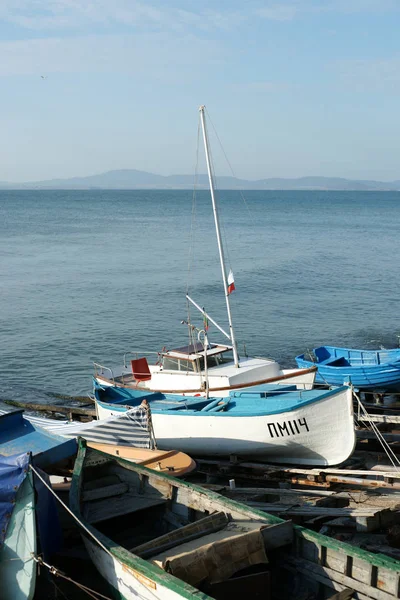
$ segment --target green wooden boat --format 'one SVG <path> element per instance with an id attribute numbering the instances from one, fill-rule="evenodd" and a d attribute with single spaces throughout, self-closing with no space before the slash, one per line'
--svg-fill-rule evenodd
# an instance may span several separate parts
<path id="1" fill-rule="evenodd" d="M 179 599 L 202 600 L 244 597 L 266 600 L 270 598 L 332 598 L 343 591 L 341 597 L 361 599 L 388 600 L 400 597 L 400 562 L 379 554 L 373 554 L 329 538 L 224 497 L 205 489 L 86 447 L 85 442 L 80 440 L 70 494 L 70 507 L 81 523 L 84 542 L 96 567 L 123 599 L 130 600 L 175 600 Z"/>

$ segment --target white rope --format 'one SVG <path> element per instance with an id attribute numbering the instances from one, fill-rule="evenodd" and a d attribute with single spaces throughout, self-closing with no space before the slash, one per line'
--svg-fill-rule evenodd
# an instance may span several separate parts
<path id="1" fill-rule="evenodd" d="M 363 405 L 358 395 L 353 390 L 353 394 L 356 399 L 358 403 L 358 406 L 361 411 L 366 419 L 372 430 L 375 434 L 378 440 L 381 444 L 386 454 L 396 471 L 400 471 L 400 462 L 398 458 L 389 445 L 380 431 L 372 420 L 371 417 Z M 356 416 L 354 417 L 357 422 Z"/>
<path id="2" fill-rule="evenodd" d="M 47 488 L 54 496 L 57 500 L 65 509 L 75 520 L 83 530 L 84 529 L 93 539 L 110 557 L 114 558 L 112 554 L 100 541 L 80 520 L 71 510 L 57 495 L 52 488 L 44 479 L 32 465 L 29 465 L 31 469 Z"/>

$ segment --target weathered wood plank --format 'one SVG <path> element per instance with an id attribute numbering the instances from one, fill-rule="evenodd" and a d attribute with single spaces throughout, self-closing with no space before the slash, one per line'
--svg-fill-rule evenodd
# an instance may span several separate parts
<path id="1" fill-rule="evenodd" d="M 329 597 L 327 600 L 351 600 L 354 596 L 355 590 L 347 588 L 346 588 L 340 592 L 335 593 L 334 595 Z"/>
<path id="2" fill-rule="evenodd" d="M 266 551 L 274 550 L 275 549 L 292 543 L 293 539 L 294 533 L 293 525 L 291 521 L 284 521 L 286 522 L 279 523 L 262 528 L 261 531 L 263 538 Z"/>
<path id="3" fill-rule="evenodd" d="M 336 516 L 369 517 L 374 516 L 382 510 L 371 507 L 363 508 L 338 508 L 332 507 L 310 506 L 309 505 L 301 506 L 294 505 L 294 506 L 275 503 L 268 503 L 252 501 L 247 501 L 247 505 L 267 512 L 292 515 L 317 516 L 321 515 L 332 516 Z"/>
<path id="4" fill-rule="evenodd" d="M 368 430 L 356 430 L 356 435 L 357 439 L 377 439 L 375 432 Z M 380 432 L 383 438 L 388 442 L 395 442 L 400 441 L 400 433 Z"/>
<path id="5" fill-rule="evenodd" d="M 308 576 L 309 578 L 322 577 L 328 581 L 337 583 L 349 588 L 354 589 L 360 599 L 361 598 L 360 594 L 367 598 L 370 598 L 374 600 L 393 600 L 393 594 L 385 592 L 365 583 L 358 581 L 352 577 L 335 571 L 327 567 L 313 563 L 307 560 L 302 559 L 285 554 L 284 560 L 295 566 L 297 570 Z"/>
<path id="6" fill-rule="evenodd" d="M 218 512 L 181 527 L 150 541 L 135 547 L 129 551 L 143 558 L 147 558 L 152 555 L 157 554 L 181 544 L 198 538 L 221 529 L 230 521 L 225 512 Z"/>
<path id="7" fill-rule="evenodd" d="M 364 416 L 357 416 L 357 421 L 366 422 L 370 422 L 370 421 L 374 422 L 387 423 L 400 423 L 400 415 L 395 415 L 369 414 L 368 417 Z"/>
<path id="8" fill-rule="evenodd" d="M 92 408 L 85 408 L 72 406 L 54 405 L 48 404 L 26 403 L 19 402 L 11 400 L 4 400 L 5 403 L 26 410 L 32 410 L 36 411 L 57 413 L 64 414 L 73 414 L 95 418 L 96 416 L 96 410 Z"/>
<path id="9" fill-rule="evenodd" d="M 129 488 L 128 483 L 118 483 L 94 489 L 84 491 L 82 497 L 83 501 L 89 501 L 106 498 L 123 494 L 127 492 Z"/>
<path id="10" fill-rule="evenodd" d="M 113 497 L 112 502 L 108 499 L 96 501 L 94 504 L 87 503 L 84 508 L 84 517 L 91 523 L 96 523 L 127 514 L 166 504 L 167 500 L 163 498 L 140 497 L 128 493 L 121 496 Z"/>

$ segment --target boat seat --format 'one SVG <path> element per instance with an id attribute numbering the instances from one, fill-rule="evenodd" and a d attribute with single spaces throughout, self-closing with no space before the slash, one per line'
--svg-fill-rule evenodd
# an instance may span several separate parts
<path id="1" fill-rule="evenodd" d="M 131 360 L 131 366 L 133 375 L 136 381 L 141 381 L 151 380 L 151 374 L 147 360 L 144 356 L 142 358 Z"/>
<path id="2" fill-rule="evenodd" d="M 208 412 L 218 412 L 224 410 L 230 402 L 230 398 L 226 399 L 226 400 L 219 398 L 217 398 L 202 408 L 201 411 Z"/>
<path id="3" fill-rule="evenodd" d="M 84 506 L 83 514 L 86 520 L 92 524 L 107 520 L 116 517 L 125 515 L 153 507 L 161 506 L 167 504 L 167 499 L 162 497 L 141 495 L 129 492 L 119 496 L 110 496 L 98 500 L 87 502 Z"/>
<path id="4" fill-rule="evenodd" d="M 350 364 L 348 360 L 344 357 L 337 357 L 339 358 L 334 358 L 331 360 L 327 360 L 326 362 L 322 363 L 327 366 L 332 366 L 339 367 L 344 366 L 342 367 L 350 366 Z"/>
<path id="5" fill-rule="evenodd" d="M 144 558 L 148 558 L 185 542 L 202 537 L 225 527 L 229 521 L 229 516 L 225 513 L 221 511 L 212 514 L 195 521 L 156 538 L 150 541 L 130 549 L 130 552 Z"/>
<path id="6" fill-rule="evenodd" d="M 261 530 L 265 524 L 259 522 L 247 521 L 235 522 L 227 523 L 223 529 L 176 546 L 158 554 L 150 559 L 151 563 L 184 581 L 196 587 L 206 581 L 212 583 L 214 578 L 227 579 L 236 572 L 242 569 L 255 564 L 268 563 L 263 536 Z"/>

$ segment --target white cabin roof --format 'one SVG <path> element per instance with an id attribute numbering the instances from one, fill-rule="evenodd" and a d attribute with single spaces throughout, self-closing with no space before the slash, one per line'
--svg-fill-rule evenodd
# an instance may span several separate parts
<path id="1" fill-rule="evenodd" d="M 204 357 L 204 351 L 203 346 L 200 342 L 196 342 L 196 344 L 192 344 L 190 345 L 168 351 L 163 353 L 163 357 L 187 360 L 190 361 L 194 361 L 200 358 Z M 225 345 L 219 344 L 209 344 L 206 353 L 207 356 L 211 356 L 232 350 L 232 346 Z"/>

